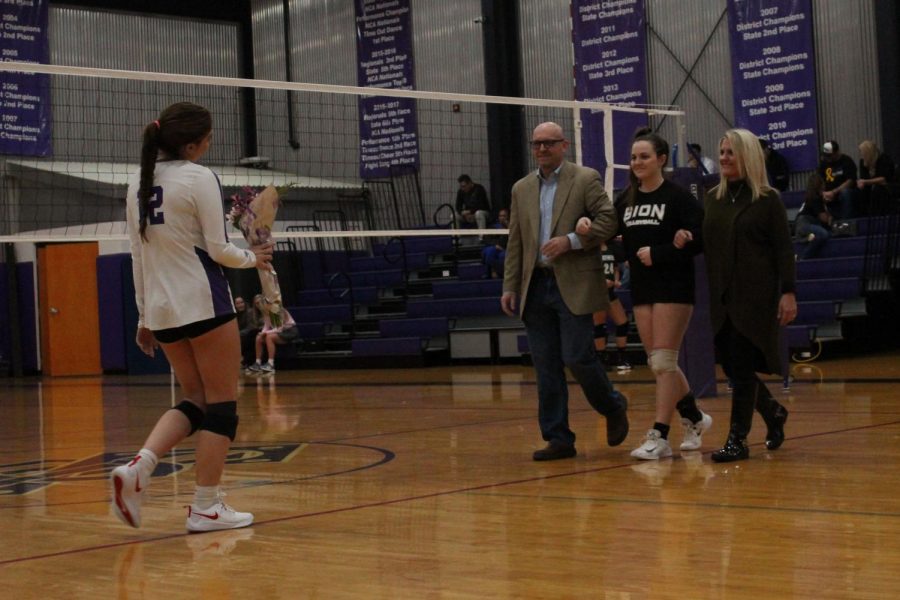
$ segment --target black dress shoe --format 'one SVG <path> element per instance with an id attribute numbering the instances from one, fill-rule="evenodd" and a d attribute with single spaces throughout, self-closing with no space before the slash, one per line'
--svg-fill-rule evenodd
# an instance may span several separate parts
<path id="1" fill-rule="evenodd" d="M 576 450 L 574 446 L 568 446 L 551 442 L 545 448 L 535 451 L 533 455 L 533 461 L 547 461 L 571 458 L 576 456 Z"/>
<path id="2" fill-rule="evenodd" d="M 765 444 L 769 450 L 776 450 L 781 446 L 785 439 L 784 426 L 789 414 L 786 408 L 779 404 L 774 413 L 770 416 L 764 416 L 764 420 L 767 426 L 767 432 Z"/>
<path id="3" fill-rule="evenodd" d="M 627 415 L 627 398 L 622 394 L 623 403 L 623 407 L 616 412 L 606 416 L 607 436 L 608 445 L 612 447 L 620 445 L 626 438 L 629 431 L 629 423 Z"/>
<path id="4" fill-rule="evenodd" d="M 711 457 L 714 462 L 730 462 L 749 458 L 749 448 L 747 445 L 746 440 L 730 433 L 729 436 L 723 448 L 712 453 Z"/>

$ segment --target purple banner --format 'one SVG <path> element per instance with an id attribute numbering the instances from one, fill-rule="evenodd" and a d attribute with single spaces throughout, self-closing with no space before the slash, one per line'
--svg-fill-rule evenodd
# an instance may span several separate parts
<path id="1" fill-rule="evenodd" d="M 356 13 L 358 70 L 358 85 L 364 87 L 414 89 L 414 76 L 410 0 L 354 0 Z M 360 134 L 360 175 L 362 179 L 385 178 L 398 169 L 406 171 L 419 169 L 419 155 L 415 101 L 410 99 L 375 96 L 361 98 L 359 102 Z"/>
<path id="2" fill-rule="evenodd" d="M 595 0 L 573 0 L 572 4 L 576 99 L 628 105 L 647 104 L 645 40 L 646 25 L 644 0 L 622 0 L 599 2 Z M 608 162 L 604 142 L 603 113 L 584 110 L 582 114 L 582 136 L 583 164 L 604 172 Z M 627 166 L 630 161 L 631 143 L 635 130 L 647 124 L 646 115 L 638 113 L 613 112 L 614 163 Z M 628 170 L 615 170 L 615 188 L 627 186 Z"/>
<path id="3" fill-rule="evenodd" d="M 4 72 L 0 86 L 0 154 L 43 156 L 51 154 L 51 124 L 50 79 L 46 74 L 25 74 Z M 0 0 L 0 59 L 6 62 L 19 61 L 45 64 L 49 63 L 48 26 L 48 0 Z"/>
<path id="4" fill-rule="evenodd" d="M 818 163 L 817 134 L 817 108 L 811 9 L 811 0 L 729 0 L 728 7 L 734 95 L 735 124 L 753 132 L 782 154 L 788 162 L 791 172 L 815 169 Z"/>

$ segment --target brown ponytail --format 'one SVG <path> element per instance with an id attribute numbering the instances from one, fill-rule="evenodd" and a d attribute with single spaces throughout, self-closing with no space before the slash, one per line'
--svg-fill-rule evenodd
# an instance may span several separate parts
<path id="1" fill-rule="evenodd" d="M 199 143 L 208 135 L 212 128 L 212 120 L 210 112 L 204 107 L 188 102 L 179 102 L 171 105 L 162 111 L 158 119 L 144 127 L 141 154 L 139 187 L 137 193 L 139 204 L 140 223 L 139 232 L 143 241 L 147 241 L 146 230 L 149 220 L 150 208 L 149 204 L 153 191 L 154 174 L 158 155 L 162 153 L 164 159 L 181 159 L 185 146 L 191 143 Z"/>
<path id="2" fill-rule="evenodd" d="M 160 128 L 159 121 L 155 121 L 144 127 L 141 153 L 139 186 L 137 194 L 139 205 L 140 224 L 139 231 L 143 241 L 147 241 L 146 232 L 149 216 L 149 200 L 152 193 L 154 174 L 159 145 L 158 141 Z"/>

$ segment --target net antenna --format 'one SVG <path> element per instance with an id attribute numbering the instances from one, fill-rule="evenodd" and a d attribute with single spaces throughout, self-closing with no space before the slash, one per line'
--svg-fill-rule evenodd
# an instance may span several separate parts
<path id="1" fill-rule="evenodd" d="M 214 119 L 213 146 L 201 162 L 218 174 L 224 193 L 223 214 L 228 208 L 228 197 L 246 187 L 291 186 L 276 224 L 275 239 L 348 238 L 349 249 L 369 248 L 376 238 L 447 235 L 447 230 L 435 226 L 435 213 L 455 201 L 458 175 L 465 172 L 488 189 L 489 197 L 501 196 L 501 190 L 490 190 L 487 113 L 489 103 L 519 107 L 527 129 L 547 120 L 559 123 L 574 146 L 573 160 L 581 165 L 585 144 L 594 143 L 600 132 L 586 131 L 581 124 L 584 110 L 604 113 L 603 147 L 610 158 L 614 147 L 629 142 L 613 139 L 612 120 L 617 113 L 642 113 L 650 122 L 657 117 L 673 116 L 680 133 L 685 112 L 667 107 L 610 105 L 605 103 L 459 94 L 50 65 L 2 61 L 0 72 L 40 76 L 49 79 L 51 147 L 46 157 L 11 153 L 0 155 L 0 242 L 30 242 L 126 240 L 125 199 L 128 180 L 138 170 L 141 130 L 169 104 L 179 101 L 192 101 L 210 108 Z M 248 132 L 238 89 L 254 90 L 256 127 Z M 602 174 L 608 194 L 613 194 L 614 170 L 630 168 L 610 160 Z M 298 149 L 294 149 L 287 138 L 288 109 L 293 110 Z M 482 230 L 471 227 L 455 230 L 454 235 L 479 236 L 498 233 L 498 229 Z M 243 152 L 246 135 L 255 136 L 258 157 L 246 157 Z M 293 91 L 290 108 L 283 91 Z M 234 241 L 242 238 L 237 231 L 228 231 Z M 528 139 L 508 141 L 526 146 Z"/>

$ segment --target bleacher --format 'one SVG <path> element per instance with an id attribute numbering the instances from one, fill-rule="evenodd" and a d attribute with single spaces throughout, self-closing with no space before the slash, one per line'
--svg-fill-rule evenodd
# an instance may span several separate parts
<path id="1" fill-rule="evenodd" d="M 381 363 L 388 364 L 433 364 L 455 359 L 482 359 L 497 360 L 521 356 L 524 328 L 519 320 L 502 314 L 499 302 L 503 283 L 498 279 L 485 279 L 485 268 L 480 259 L 480 244 L 448 236 L 409 238 L 400 243 L 374 244 L 371 256 L 355 256 L 346 261 L 346 270 L 327 272 L 311 281 L 307 278 L 291 309 L 301 328 L 301 338 L 294 347 L 279 347 L 279 358 L 300 365 L 326 358 L 340 358 L 352 365 Z M 866 317 L 865 287 L 867 256 L 871 261 L 870 219 L 858 219 L 853 229 L 856 235 L 831 238 L 819 258 L 797 261 L 798 318 L 786 331 L 793 352 L 807 350 L 814 344 L 842 339 L 845 320 Z M 803 194 L 788 193 L 784 195 L 789 211 L 795 215 Z M 630 294 L 624 289 L 619 295 L 628 313 L 631 309 Z M 636 332 L 632 329 L 630 348 L 640 354 Z M 796 241 L 798 252 L 803 241 Z M 310 262 L 307 256 L 298 262 Z"/>

